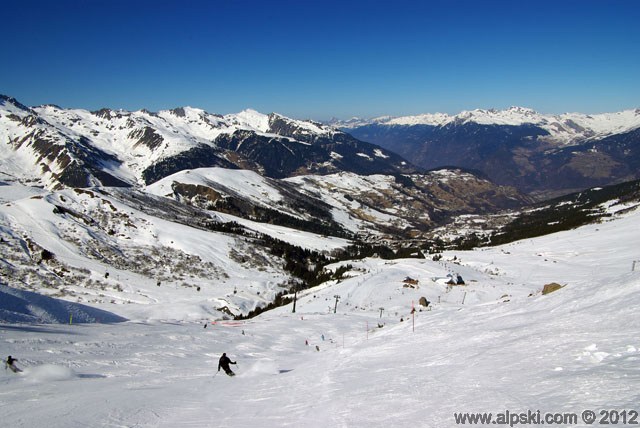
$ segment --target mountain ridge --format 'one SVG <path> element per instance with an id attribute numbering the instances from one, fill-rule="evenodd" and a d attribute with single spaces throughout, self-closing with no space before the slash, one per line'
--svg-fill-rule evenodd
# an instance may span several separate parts
<path id="1" fill-rule="evenodd" d="M 9 143 L 2 146 L 4 159 L 12 156 L 7 150 L 17 152 L 21 161 L 17 167 L 7 170 L 9 175 L 32 181 L 42 180 L 42 185 L 52 188 L 63 186 L 85 187 L 100 184 L 126 186 L 147 184 L 184 169 L 220 166 L 230 168 L 251 169 L 268 176 L 279 178 L 310 173 L 329 173 L 347 170 L 358 173 L 411 173 L 420 170 L 401 157 L 378 146 L 357 140 L 347 133 L 317 122 L 296 120 L 274 113 L 267 115 L 251 110 L 225 116 L 208 113 L 200 108 L 184 107 L 156 112 L 101 109 L 92 112 L 80 109 L 62 109 L 54 105 L 27 108 L 12 97 L 2 96 L 0 100 L 0 139 Z"/>

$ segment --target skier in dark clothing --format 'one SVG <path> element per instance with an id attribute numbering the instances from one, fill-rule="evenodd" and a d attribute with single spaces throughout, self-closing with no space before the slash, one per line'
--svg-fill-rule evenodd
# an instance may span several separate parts
<path id="1" fill-rule="evenodd" d="M 221 367 L 222 368 L 228 376 L 233 376 L 236 374 L 230 369 L 229 364 L 236 364 L 236 362 L 232 361 L 227 357 L 226 353 L 223 353 L 219 360 L 218 370 L 219 372 Z"/>
<path id="2" fill-rule="evenodd" d="M 15 374 L 16 373 L 23 371 L 20 369 L 15 365 L 16 359 L 9 355 L 6 360 L 5 363 L 5 370 L 8 368 L 12 370 Z"/>

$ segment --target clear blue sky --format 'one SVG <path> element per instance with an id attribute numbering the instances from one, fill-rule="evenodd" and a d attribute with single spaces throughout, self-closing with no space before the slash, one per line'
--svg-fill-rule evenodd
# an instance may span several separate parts
<path id="1" fill-rule="evenodd" d="M 27 105 L 52 103 L 67 108 L 97 109 L 102 107 L 157 110 L 188 105 L 223 114 L 253 108 L 265 113 L 277 112 L 296 118 L 324 119 L 442 112 L 453 113 L 476 108 L 506 108 L 513 105 L 529 107 L 544 113 L 580 112 L 599 113 L 640 107 L 640 0 L 381 1 L 241 0 L 109 0 L 0 0 L 0 93 L 12 96 Z"/>

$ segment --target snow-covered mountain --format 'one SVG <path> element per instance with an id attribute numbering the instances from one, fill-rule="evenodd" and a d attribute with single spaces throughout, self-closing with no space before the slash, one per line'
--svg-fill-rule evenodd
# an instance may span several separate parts
<path id="1" fill-rule="evenodd" d="M 504 110 L 488 109 L 477 109 L 453 115 L 442 113 L 395 117 L 389 116 L 367 119 L 352 118 L 346 121 L 333 121 L 332 124 L 342 129 L 349 130 L 373 124 L 387 126 L 413 126 L 420 125 L 439 126 L 468 124 L 512 126 L 534 125 L 548 132 L 547 138 L 551 141 L 569 145 L 580 143 L 588 139 L 603 138 L 611 135 L 624 133 L 640 128 L 640 109 L 628 110 L 612 113 L 593 114 L 567 113 L 557 115 L 541 114 L 532 109 L 514 106 Z"/>
<path id="2" fill-rule="evenodd" d="M 592 187 L 612 184 L 640 178 L 640 109 L 613 113 L 590 115 L 571 113 L 559 115 L 544 115 L 527 108 L 513 107 L 506 110 L 476 110 L 463 112 L 457 115 L 432 114 L 404 117 L 384 117 L 367 121 L 352 120 L 335 124 L 359 139 L 380 145 L 403 156 L 419 166 L 428 169 L 452 166 L 479 170 L 498 184 L 514 186 L 523 192 L 550 197 Z"/>
<path id="3" fill-rule="evenodd" d="M 415 237 L 455 215 L 476 213 L 517 206 L 528 201 L 512 189 L 496 186 L 484 178 L 455 169 L 424 175 L 402 158 L 377 146 L 362 142 L 335 128 L 310 121 L 293 120 L 276 114 L 267 115 L 251 110 L 223 116 L 188 107 L 152 113 L 144 110 L 133 112 L 103 109 L 98 111 L 71 110 L 49 105 L 30 108 L 9 97 L 0 97 L 0 151 L 1 179 L 7 182 L 59 190 L 66 188 L 129 187 L 252 221 L 262 222 L 335 236 L 371 236 L 393 239 Z"/>
<path id="4" fill-rule="evenodd" d="M 251 110 L 224 116 L 211 114 L 199 109 L 187 107 L 153 113 L 145 110 L 133 112 L 105 109 L 92 112 L 74 109 L 64 109 L 51 105 L 28 108 L 12 98 L 0 96 L 0 159 L 11 165 L 3 170 L 5 177 L 33 183 L 37 182 L 49 188 L 64 186 L 83 187 L 97 185 L 120 186 L 148 184 L 181 170 L 215 166 L 256 170 L 266 176 L 281 178 L 308 173 L 326 173 L 344 171 L 369 174 L 417 172 L 416 168 L 397 155 L 371 144 L 364 143 L 335 128 L 314 122 L 294 120 L 274 113 L 267 115 Z"/>

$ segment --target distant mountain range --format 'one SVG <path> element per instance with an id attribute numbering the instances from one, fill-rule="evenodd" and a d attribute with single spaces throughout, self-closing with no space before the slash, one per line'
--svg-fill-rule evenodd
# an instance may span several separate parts
<path id="1" fill-rule="evenodd" d="M 506 110 L 480 110 L 466 111 L 457 115 L 435 114 L 401 117 L 384 117 L 368 120 L 355 118 L 347 121 L 333 121 L 333 125 L 361 140 L 376 144 L 401 155 L 420 167 L 428 169 L 450 166 L 468 168 L 480 171 L 497 183 L 514 186 L 524 192 L 549 196 L 568 193 L 594 186 L 612 184 L 640 178 L 640 109 L 612 113 L 592 115 L 574 113 L 559 115 L 544 115 L 527 108 L 513 107 Z"/>
<path id="2" fill-rule="evenodd" d="M 188 107 L 154 113 L 144 110 L 134 112 L 104 109 L 96 111 L 62 109 L 53 105 L 27 107 L 13 98 L 2 96 L 0 100 L 0 181 L 57 190 L 66 188 L 129 187 L 242 218 L 336 236 L 352 235 L 396 239 L 414 238 L 456 215 L 491 212 L 498 209 L 517 207 L 530 201 L 511 187 L 497 186 L 485 177 L 455 168 L 427 173 L 395 153 L 376 145 L 360 141 L 347 133 L 317 122 L 294 120 L 274 113 L 267 115 L 251 110 L 223 116 Z"/>
<path id="3" fill-rule="evenodd" d="M 264 114 L 252 110 L 226 115 L 212 114 L 197 108 L 185 107 L 157 112 L 141 111 L 63 109 L 53 105 L 27 107 L 11 97 L 0 95 L 0 140 L 5 142 L 0 150 L 4 159 L 13 158 L 2 170 L 6 176 L 51 188 L 58 186 L 86 187 L 98 185 L 117 186 L 147 185 L 186 169 L 217 167 L 253 170 L 266 177 L 279 179 L 310 174 L 322 175 L 345 172 L 361 175 L 381 174 L 397 176 L 450 167 L 474 171 L 499 185 L 512 186 L 523 192 L 543 199 L 595 186 L 607 185 L 640 178 L 640 109 L 597 115 L 576 114 L 544 115 L 519 106 L 504 110 L 472 110 L 455 115 L 435 114 L 401 117 L 383 117 L 370 120 L 355 119 L 327 124 L 291 119 L 274 113 Z"/>

